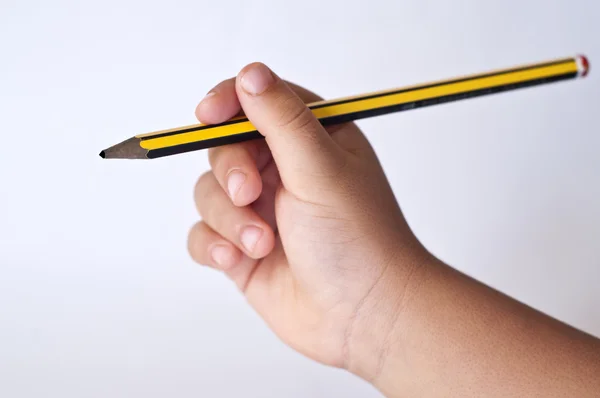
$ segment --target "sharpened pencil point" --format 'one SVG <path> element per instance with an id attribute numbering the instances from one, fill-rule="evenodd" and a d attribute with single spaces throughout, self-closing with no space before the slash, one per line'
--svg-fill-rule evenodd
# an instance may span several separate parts
<path id="1" fill-rule="evenodd" d="M 147 159 L 148 150 L 141 147 L 140 144 L 140 139 L 136 137 L 133 137 L 115 145 L 101 151 L 99 155 L 105 159 Z"/>

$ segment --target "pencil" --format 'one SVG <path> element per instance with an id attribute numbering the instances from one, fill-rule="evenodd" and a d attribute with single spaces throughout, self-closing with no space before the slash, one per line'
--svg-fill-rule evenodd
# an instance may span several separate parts
<path id="1" fill-rule="evenodd" d="M 583 54 L 574 57 L 559 59 L 505 69 L 401 88 L 369 93 L 356 96 L 316 102 L 307 105 L 323 126 L 337 124 L 377 116 L 493 94 L 524 88 L 584 77 L 588 74 L 590 66 L 588 59 Z M 100 157 L 105 158 L 138 159 L 152 159 L 260 138 L 263 137 L 246 117 L 241 116 L 219 124 L 208 125 L 199 124 L 134 136 L 101 152 Z"/>

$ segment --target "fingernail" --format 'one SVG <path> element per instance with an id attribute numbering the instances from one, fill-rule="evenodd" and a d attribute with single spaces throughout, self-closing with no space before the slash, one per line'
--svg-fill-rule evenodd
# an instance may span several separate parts
<path id="1" fill-rule="evenodd" d="M 237 171 L 233 171 L 228 175 L 227 185 L 230 198 L 233 200 L 235 199 L 235 195 L 238 193 L 246 178 L 246 176 L 244 173 Z"/>
<path id="2" fill-rule="evenodd" d="M 241 236 L 241 242 L 248 252 L 252 253 L 256 245 L 260 239 L 263 233 L 262 229 L 254 226 L 250 226 L 243 229 Z"/>
<path id="3" fill-rule="evenodd" d="M 241 86 L 249 95 L 258 95 L 265 91 L 272 82 L 274 82 L 274 78 L 272 72 L 263 64 L 258 63 L 251 66 L 241 77 Z"/>
<path id="4" fill-rule="evenodd" d="M 211 251 L 211 256 L 215 264 L 219 266 L 226 266 L 231 264 L 232 258 L 232 253 L 230 248 L 224 245 L 218 245 L 213 247 Z"/>

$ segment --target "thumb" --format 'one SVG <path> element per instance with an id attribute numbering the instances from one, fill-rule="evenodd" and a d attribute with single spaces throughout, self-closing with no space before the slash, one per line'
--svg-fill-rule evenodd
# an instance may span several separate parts
<path id="1" fill-rule="evenodd" d="M 318 187 L 322 183 L 331 183 L 331 179 L 338 175 L 345 162 L 346 154 L 333 140 L 311 111 L 289 86 L 266 66 L 261 63 L 253 63 L 242 69 L 236 80 L 236 88 L 239 100 L 246 116 L 261 134 L 265 137 L 279 171 L 282 182 L 285 188 L 296 194 L 308 194 L 307 189 Z"/>

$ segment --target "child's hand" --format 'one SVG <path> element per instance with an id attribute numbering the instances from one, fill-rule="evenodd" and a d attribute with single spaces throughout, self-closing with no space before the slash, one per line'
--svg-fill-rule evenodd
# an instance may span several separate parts
<path id="1" fill-rule="evenodd" d="M 324 129 L 304 103 L 321 99 L 304 89 L 283 81 L 263 64 L 256 63 L 245 67 L 236 78 L 220 82 L 199 105 L 196 111 L 198 119 L 205 123 L 220 123 L 243 112 L 266 139 L 210 149 L 209 156 L 212 170 L 201 177 L 196 187 L 195 196 L 198 210 L 203 220 L 191 230 L 188 248 L 196 261 L 224 271 L 246 295 L 248 300 L 280 338 L 297 350 L 325 364 L 367 372 L 375 371 L 382 342 L 380 338 L 392 327 L 413 267 L 427 254 L 409 230 L 376 157 L 365 137 L 353 123 Z M 379 331 L 368 342 L 355 336 L 369 336 L 374 325 Z M 370 316 L 375 308 L 378 314 L 377 319 Z"/>
<path id="2" fill-rule="evenodd" d="M 246 295 L 250 303 L 285 343 L 322 363 L 345 368 L 370 382 L 388 397 L 421 396 L 597 396 L 600 389 L 600 341 L 511 299 L 439 262 L 422 247 L 408 228 L 373 151 L 359 129 L 350 123 L 325 130 L 304 103 L 319 99 L 300 87 L 285 83 L 260 63 L 245 67 L 236 79 L 224 81 L 197 108 L 198 119 L 207 123 L 222 122 L 243 111 L 267 140 L 216 148 L 209 152 L 212 171 L 201 177 L 196 188 L 196 203 L 203 220 L 190 232 L 189 251 L 197 261 L 225 271 Z"/>

